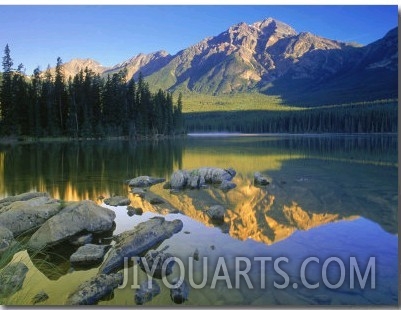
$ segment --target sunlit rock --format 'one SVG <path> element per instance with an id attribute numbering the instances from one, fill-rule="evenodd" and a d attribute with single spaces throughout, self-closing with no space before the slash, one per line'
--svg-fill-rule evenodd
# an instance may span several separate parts
<path id="1" fill-rule="evenodd" d="M 87 200 L 68 204 L 57 214 L 44 223 L 31 237 L 28 243 L 28 247 L 32 249 L 39 249 L 59 243 L 73 236 L 85 231 L 88 232 L 98 233 L 107 231 L 112 229 L 115 217 L 115 213 L 111 210 L 99 206 L 92 201 Z"/>
<path id="2" fill-rule="evenodd" d="M 111 247 L 108 245 L 103 245 L 87 244 L 80 247 L 76 252 L 71 255 L 70 260 L 71 264 L 77 266 L 88 266 L 95 265 L 101 263 L 106 251 Z"/>

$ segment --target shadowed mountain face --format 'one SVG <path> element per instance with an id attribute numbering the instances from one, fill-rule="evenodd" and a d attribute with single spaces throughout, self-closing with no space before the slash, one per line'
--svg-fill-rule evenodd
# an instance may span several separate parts
<path id="1" fill-rule="evenodd" d="M 112 74 L 126 67 L 129 78 L 136 77 L 141 72 L 152 88 L 160 88 L 172 91 L 188 91 L 212 94 L 228 94 L 251 91 L 261 92 L 270 95 L 279 95 L 287 103 L 303 105 L 321 105 L 320 98 L 326 98 L 326 104 L 354 101 L 397 98 L 398 44 L 398 27 L 390 31 L 382 38 L 366 46 L 340 42 L 320 37 L 307 32 L 298 33 L 288 25 L 268 17 L 263 21 L 252 24 L 240 23 L 213 37 L 206 38 L 198 43 L 183 50 L 174 55 L 161 51 L 146 55 L 140 54 L 111 68 L 103 68 L 102 75 Z M 65 72 L 78 72 L 77 59 L 65 64 Z M 87 66 L 92 69 L 92 64 L 87 61 L 82 61 L 82 67 Z M 99 65 L 93 61 L 94 72 L 99 72 Z"/>

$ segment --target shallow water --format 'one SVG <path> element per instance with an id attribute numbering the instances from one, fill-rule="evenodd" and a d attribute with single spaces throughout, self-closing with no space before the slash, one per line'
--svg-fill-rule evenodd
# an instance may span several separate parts
<path id="1" fill-rule="evenodd" d="M 38 144 L 0 146 L 0 198 L 32 190 L 49 192 L 53 197 L 69 201 L 91 199 L 117 213 L 114 235 L 132 228 L 138 223 L 160 214 L 168 220 L 178 218 L 184 222 L 184 230 L 159 245 L 160 249 L 168 245 L 168 252 L 183 260 L 186 279 L 192 271 L 200 284 L 204 267 L 208 278 L 202 289 L 191 288 L 187 305 L 208 305 L 343 304 L 398 304 L 398 244 L 397 137 L 376 135 L 342 136 L 325 135 L 303 136 L 258 135 L 254 136 L 195 136 L 184 139 L 134 144 L 124 141 Z M 29 268 L 23 288 L 3 303 L 8 304 L 31 304 L 31 298 L 43 288 L 50 298 L 41 304 L 63 305 L 69 295 L 79 284 L 97 273 L 97 268 L 86 270 L 71 270 L 68 259 L 74 249 L 63 249 L 53 255 L 34 255 L 25 251 L 18 252 L 12 260 L 23 260 Z M 232 167 L 238 172 L 233 180 L 238 187 L 225 193 L 215 187 L 172 194 L 160 184 L 151 187 L 152 191 L 172 204 L 181 214 L 170 214 L 171 208 L 165 205 L 152 205 L 130 194 L 124 180 L 141 175 L 150 175 L 168 178 L 176 169 L 191 169 L 203 166 Z M 145 212 L 141 215 L 128 216 L 126 208 L 106 206 L 99 197 L 108 197 L 113 195 L 124 195 L 129 197 L 133 206 L 142 207 Z M 114 297 L 100 302 L 101 305 L 134 305 L 134 290 L 128 285 L 114 291 Z M 211 224 L 203 209 L 214 204 L 221 204 L 227 208 L 225 225 Z M 374 267 L 365 281 L 365 287 L 361 288 L 350 267 L 350 257 L 354 257 L 363 276 L 368 266 Z M 235 266 L 235 257 L 249 258 L 250 268 L 248 273 L 252 289 L 242 276 L 236 284 L 236 270 L 245 268 L 244 262 Z M 162 291 L 148 305 L 173 305 L 167 287 L 159 280 Z M 254 187 L 253 175 L 257 170 L 269 176 L 274 180 L 268 187 Z M 223 257 L 229 278 L 224 278 L 224 270 L 215 271 L 219 257 Z M 197 248 L 200 259 L 190 270 L 188 260 Z M 305 270 L 305 279 L 301 275 L 302 263 L 309 257 L 313 258 Z M 262 279 L 260 258 L 268 259 L 264 273 L 266 277 Z M 341 282 L 341 266 L 345 270 L 343 284 L 335 288 L 328 287 Z M 352 273 L 356 283 L 355 288 L 350 287 Z M 140 270 L 137 277 L 145 280 L 145 274 Z M 308 284 L 319 284 L 315 289 L 307 289 Z M 215 288 L 211 288 L 214 278 L 219 276 Z M 181 275 L 176 265 L 174 271 L 176 275 Z M 321 275 L 324 268 L 327 274 L 327 279 Z M 101 242 L 110 242 L 107 236 Z M 130 276 L 135 267 L 129 267 Z M 202 264 L 205 257 L 208 264 Z"/>

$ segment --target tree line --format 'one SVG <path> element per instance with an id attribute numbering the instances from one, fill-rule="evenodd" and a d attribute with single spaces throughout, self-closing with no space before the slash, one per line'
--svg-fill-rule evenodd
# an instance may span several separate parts
<path id="1" fill-rule="evenodd" d="M 314 108 L 301 110 L 285 111 L 240 111 L 189 113 L 185 115 L 185 120 L 188 132 L 227 132 L 250 133 L 391 133 L 395 133 L 398 129 L 398 103 L 393 101 L 329 107 Z"/>
<path id="2" fill-rule="evenodd" d="M 185 131 L 182 113 L 182 97 L 180 93 L 175 104 L 172 94 L 162 90 L 152 93 L 140 73 L 138 80 L 131 79 L 127 80 L 127 73 L 126 69 L 105 78 L 87 68 L 80 70 L 74 77 L 65 78 L 62 61 L 59 57 L 53 75 L 49 66 L 45 72 L 41 72 L 39 68 L 35 69 L 31 77 L 27 77 L 23 72 L 24 68 L 22 63 L 14 70 L 9 48 L 6 44 L 2 65 L 3 69 L 0 81 L 0 136 L 7 136 L 56 137 L 61 136 L 76 137 L 93 137 L 98 138 L 110 136 L 125 136 L 131 138 L 148 136 L 181 134 Z"/>

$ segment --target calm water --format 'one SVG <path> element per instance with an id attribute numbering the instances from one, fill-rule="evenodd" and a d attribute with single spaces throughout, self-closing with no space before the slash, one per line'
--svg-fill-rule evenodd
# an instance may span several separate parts
<path id="1" fill-rule="evenodd" d="M 169 219 L 180 218 L 184 223 L 183 230 L 161 244 L 160 249 L 169 244 L 168 252 L 182 259 L 188 276 L 188 258 L 198 249 L 201 260 L 194 265 L 195 282 L 201 283 L 203 268 L 207 269 L 208 280 L 202 289 L 190 289 L 188 305 L 219 305 L 332 304 L 398 304 L 398 247 L 397 136 L 193 136 L 185 139 L 132 144 L 124 141 L 38 144 L 0 146 L 0 198 L 32 190 L 46 191 L 56 198 L 68 201 L 91 199 L 117 213 L 115 234 L 132 228 L 138 223 L 160 214 Z M 13 259 L 24 261 L 30 269 L 22 289 L 7 300 L 6 304 L 31 304 L 31 298 L 43 288 L 50 298 L 42 304 L 63 304 L 68 296 L 79 284 L 97 273 L 97 268 L 75 271 L 71 270 L 68 259 L 74 249 L 64 249 L 56 253 L 34 257 L 25 251 L 17 253 Z M 216 188 L 188 191 L 173 195 L 159 184 L 150 189 L 168 201 L 182 214 L 169 214 L 170 209 L 162 205 L 152 205 L 131 195 L 123 181 L 140 175 L 149 175 L 169 178 L 174 170 L 198 168 L 203 166 L 232 167 L 238 172 L 233 180 L 238 187 L 228 192 L 223 192 Z M 115 208 L 104 205 L 99 198 L 113 195 L 124 195 L 130 197 L 132 206 L 141 206 L 145 211 L 142 216 L 128 216 L 125 206 Z M 374 257 L 374 269 L 366 279 L 366 288 L 361 288 L 358 281 L 354 288 L 350 288 L 350 257 L 355 257 L 363 277 L 370 258 Z M 115 290 L 113 299 L 101 301 L 101 305 L 134 305 L 134 291 L 129 286 Z M 235 260 L 239 256 L 250 258 L 251 268 L 248 273 L 253 288 L 249 288 L 243 276 L 236 289 Z M 214 203 L 227 207 L 225 225 L 216 226 L 209 221 L 203 210 Z M 218 257 L 224 257 L 232 288 L 222 276 L 215 288 L 211 288 Z M 268 175 L 274 180 L 270 186 L 263 188 L 253 186 L 253 175 L 256 170 Z M 167 289 L 160 280 L 162 291 L 148 305 L 173 305 Z M 322 269 L 326 268 L 328 284 L 340 283 L 341 261 L 345 270 L 343 285 L 331 289 L 322 279 Z M 308 264 L 306 279 L 300 279 L 301 264 L 310 257 L 320 260 Z M 261 278 L 261 264 L 255 257 L 270 258 L 265 270 L 265 282 Z M 280 262 L 281 273 L 273 266 L 281 257 L 288 260 Z M 319 284 L 316 289 L 306 289 L 304 280 L 311 284 Z M 203 258 L 209 259 L 206 267 L 202 263 Z M 275 287 L 274 283 L 284 286 L 280 289 Z M 289 278 L 286 286 L 284 273 Z"/>

